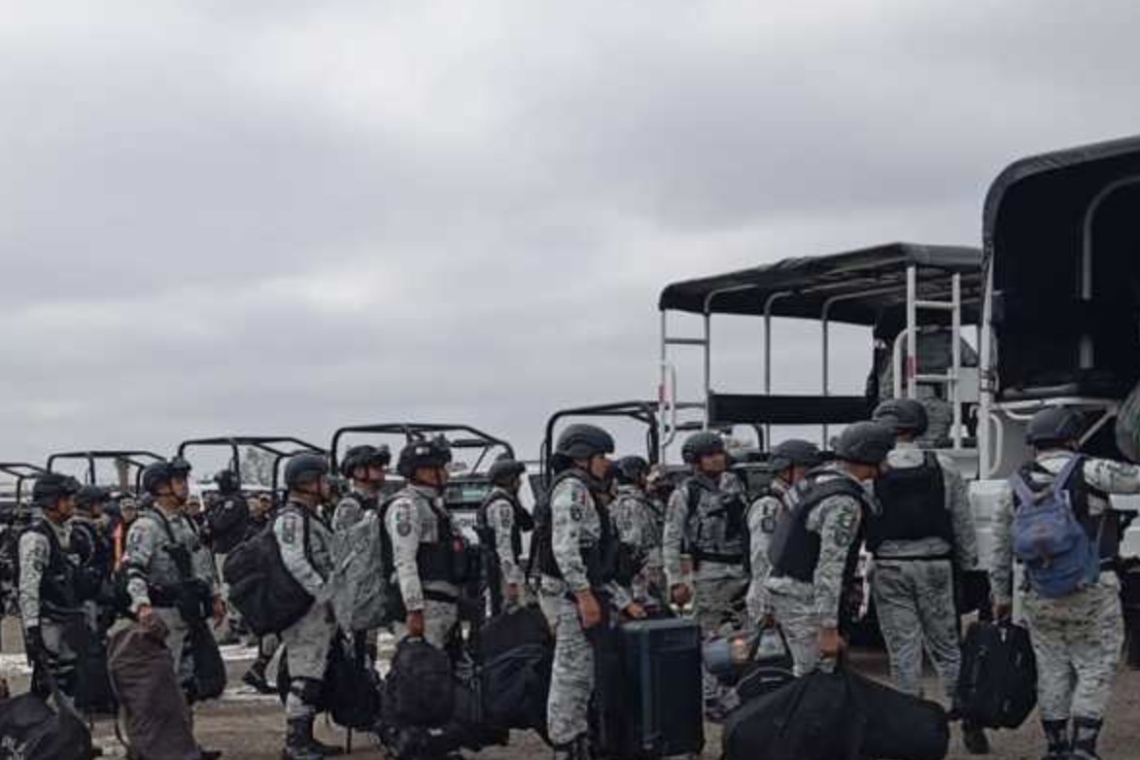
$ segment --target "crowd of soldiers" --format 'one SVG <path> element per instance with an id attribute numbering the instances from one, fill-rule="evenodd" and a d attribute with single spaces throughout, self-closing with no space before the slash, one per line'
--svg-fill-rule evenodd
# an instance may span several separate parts
<path id="1" fill-rule="evenodd" d="M 600 427 L 582 424 L 566 427 L 554 447 L 547 517 L 535 521 L 518 499 L 524 464 L 501 458 L 488 472 L 492 487 L 476 518 L 480 541 L 493 558 L 482 586 L 495 613 L 539 605 L 555 637 L 546 733 L 557 760 L 590 758 L 590 706 L 596 678 L 591 630 L 612 620 L 692 613 L 707 638 L 740 628 L 781 628 L 799 676 L 843 661 L 846 608 L 863 551 L 871 558 L 865 570 L 897 689 L 920 696 L 924 650 L 930 655 L 952 716 L 962 657 L 954 578 L 978 565 L 976 532 L 964 480 L 950 459 L 918 448 L 928 424 L 923 404 L 896 398 L 879 405 L 872 420 L 847 426 L 826 455 L 806 440 L 785 440 L 769 452 L 770 485 L 750 494 L 734 472 L 722 437 L 707 431 L 689 436 L 682 449 L 687 471 L 678 481 L 636 455 L 613 460 L 614 440 Z M 219 492 L 201 516 L 189 515 L 189 465 L 178 460 L 148 466 L 141 475 L 142 503 L 110 520 L 100 511 L 109 494 L 51 473 L 37 479 L 32 496 L 43 516 L 19 539 L 19 604 L 28 656 L 64 694 L 75 694 L 76 649 L 71 645 L 76 609 L 85 631 L 104 637 L 117 609 L 143 623 L 159 622 L 189 703 L 196 699 L 187 637 L 192 615 L 228 616 L 216 559 L 267 527 L 277 539 L 284 567 L 313 599 L 310 609 L 278 637 L 265 637 L 246 682 L 268 691 L 265 667 L 280 645 L 291 677 L 286 706 L 285 760 L 313 760 L 340 752 L 312 735 L 328 657 L 337 628 L 330 604 L 335 537 L 374 511 L 392 551 L 392 584 L 398 591 L 402 611 L 391 627 L 397 639 L 414 636 L 443 649 L 460 621 L 465 578 L 457 574 L 454 549 L 461 535 L 443 501 L 452 453 L 443 439 L 411 440 L 398 456 L 402 490 L 384 497 L 391 454 L 385 447 L 354 446 L 334 475 L 323 455 L 298 454 L 284 466 L 286 495 L 279 506 L 244 498 L 235 472 L 218 476 Z M 1140 492 L 1140 467 L 1083 457 L 1069 486 L 1079 519 L 1097 522 L 1104 573 L 1069 597 L 1045 599 L 1027 590 L 1023 609 L 1038 660 L 1040 713 L 1048 746 L 1047 760 L 1093 760 L 1122 643 L 1119 585 L 1111 568 L 1120 527 L 1112 523 L 1108 494 Z M 1068 409 L 1046 409 L 1030 421 L 1027 438 L 1036 455 L 1022 470 L 1036 484 L 1050 484 L 1076 454 L 1082 418 Z M 1008 619 L 1014 590 L 1011 524 L 1018 505 L 1012 493 L 999 507 L 992 576 L 993 614 Z M 732 694 L 708 673 L 703 682 L 706 719 L 719 722 L 732 707 Z M 965 721 L 961 733 L 969 753 L 990 751 L 984 730 Z M 358 651 L 375 660 L 377 631 L 352 631 Z M 530 563 L 524 563 L 522 533 L 534 529 Z M 345 494 L 334 494 L 335 474 L 349 481 Z M 185 605 L 187 585 L 195 589 L 198 605 Z"/>

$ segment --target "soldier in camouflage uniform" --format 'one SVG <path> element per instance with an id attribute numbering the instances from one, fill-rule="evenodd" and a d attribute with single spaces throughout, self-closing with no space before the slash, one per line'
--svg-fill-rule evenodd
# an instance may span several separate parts
<path id="1" fill-rule="evenodd" d="M 327 462 L 322 456 L 311 454 L 296 455 L 286 463 L 284 474 L 289 499 L 273 521 L 272 527 L 279 546 L 284 567 L 314 600 L 310 609 L 281 635 L 291 680 L 285 707 L 287 729 L 283 760 L 318 760 L 323 757 L 342 754 L 340 749 L 319 743 L 313 736 L 313 725 L 325 675 L 329 653 L 336 631 L 336 624 L 330 603 L 333 566 L 331 555 L 332 532 L 320 516 L 319 507 L 331 498 Z"/>
<path id="2" fill-rule="evenodd" d="M 1097 741 L 1102 727 L 1123 642 L 1123 621 L 1119 592 L 1121 584 L 1113 569 L 1120 535 L 1119 515 L 1111 509 L 1108 494 L 1140 494 L 1140 467 L 1103 459 L 1085 458 L 1075 469 L 1066 487 L 1075 513 L 1091 537 L 1100 536 L 1099 555 L 1102 567 L 1098 577 L 1065 597 L 1047 598 L 1030 589 L 1024 589 L 1023 610 L 1036 656 L 1038 675 L 1038 706 L 1048 746 L 1047 760 L 1095 760 Z M 1034 450 L 1034 459 L 1018 473 L 1036 490 L 1049 487 L 1076 454 L 1084 425 L 1081 414 L 1065 408 L 1049 408 L 1037 413 L 1027 427 L 1027 440 Z M 1008 618 L 1012 610 L 1013 586 L 1013 522 L 1018 507 L 1011 492 L 1004 493 L 995 516 L 995 543 L 991 579 L 997 619 Z"/>
<path id="3" fill-rule="evenodd" d="M 391 457 L 390 449 L 385 445 L 378 447 L 362 445 L 349 448 L 340 467 L 341 476 L 351 481 L 351 492 L 340 499 L 333 514 L 332 527 L 335 533 L 341 532 L 362 519 L 366 510 L 374 509 L 378 507 L 380 493 L 386 479 L 387 470 Z"/>
<path id="4" fill-rule="evenodd" d="M 847 426 L 834 446 L 837 460 L 814 470 L 787 494 L 787 511 L 779 523 L 770 545 L 771 568 L 766 586 L 776 622 L 782 627 L 793 655 L 795 675 L 804 675 L 819 667 L 822 656 L 825 666 L 832 667 L 843 645 L 839 631 L 842 598 L 856 567 L 864 511 L 873 512 L 874 505 L 863 484 L 877 476 L 894 441 L 893 431 L 875 423 L 865 422 Z"/>
<path id="5" fill-rule="evenodd" d="M 493 488 L 477 512 L 476 523 L 483 549 L 489 559 L 486 579 L 492 614 L 497 614 L 504 609 L 510 611 L 530 603 L 527 591 L 525 572 L 520 562 L 522 547 L 522 533 L 533 529 L 531 517 L 519 503 L 518 493 L 526 465 L 505 457 L 493 463 L 487 474 Z"/>
<path id="6" fill-rule="evenodd" d="M 554 760 L 586 760 L 591 756 L 588 744 L 588 713 L 595 682 L 594 652 L 587 631 L 605 623 L 604 604 L 631 617 L 644 617 L 644 611 L 631 599 L 628 591 L 616 583 L 616 575 L 606 560 L 618 538 L 606 505 L 610 499 L 607 485 L 613 441 L 607 432 L 593 425 L 569 425 L 558 438 L 552 462 L 556 475 L 550 497 L 549 514 L 537 521 L 535 544 L 536 561 L 541 574 L 540 603 L 555 635 L 556 642 L 548 704 L 548 736 L 554 747 Z"/>
<path id="7" fill-rule="evenodd" d="M 718 635 L 724 626 L 736 618 L 735 605 L 743 602 L 750 581 L 746 566 L 747 537 L 745 491 L 739 479 L 727 469 L 727 458 L 722 438 L 714 433 L 702 432 L 690 436 L 683 445 L 682 456 L 693 472 L 670 496 L 663 531 L 663 560 L 671 601 L 681 607 L 694 599 L 695 615 L 706 638 Z M 704 675 L 705 711 L 712 720 L 723 718 L 722 689 L 716 678 L 706 671 Z M 686 572 L 691 563 L 691 576 Z"/>
<path id="8" fill-rule="evenodd" d="M 179 605 L 185 594 L 202 594 L 211 598 L 215 625 L 224 621 L 226 612 L 215 573 L 212 556 L 202 545 L 196 529 L 184 511 L 189 495 L 188 479 L 190 467 L 181 459 L 151 464 L 142 472 L 141 485 L 150 498 L 129 529 L 123 565 L 126 569 L 131 614 L 144 626 L 149 626 L 152 619 L 160 621 L 167 632 L 165 643 L 171 655 L 176 675 L 191 705 L 196 700 L 193 662 L 189 645 L 190 622 L 185 619 Z M 190 573 L 187 577 L 179 566 L 180 555 Z M 220 753 L 202 751 L 203 757 L 218 757 Z"/>
<path id="9" fill-rule="evenodd" d="M 803 478 L 807 471 L 820 463 L 820 453 L 816 444 L 791 438 L 773 448 L 769 462 L 773 472 L 773 478 L 768 490 L 751 504 L 747 515 L 751 579 L 747 599 L 747 607 L 750 619 L 756 627 L 767 628 L 774 624 L 774 615 L 765 585 L 770 571 L 768 554 L 771 538 L 780 519 L 786 510 L 785 494 Z"/>
<path id="10" fill-rule="evenodd" d="M 659 504 L 651 500 L 647 493 L 648 462 L 640 456 L 627 456 L 616 461 L 614 467 L 617 489 L 611 511 L 621 541 L 629 550 L 639 568 L 631 584 L 632 597 L 646 609 L 658 609 L 666 604 L 664 599 L 665 583 L 662 549 L 662 538 L 664 514 Z"/>
<path id="11" fill-rule="evenodd" d="M 954 703 L 961 661 L 958 615 L 955 604 L 954 570 L 971 571 L 977 564 L 976 530 L 965 483 L 950 458 L 921 451 L 917 442 L 927 431 L 927 410 L 920 402 L 910 399 L 891 399 L 877 406 L 873 419 L 895 430 L 896 446 L 887 456 L 887 470 L 875 481 L 875 493 L 882 510 L 867 526 L 867 547 L 874 557 L 871 587 L 878 618 L 887 647 L 896 689 L 920 697 L 924 644 L 939 675 L 948 701 Z M 987 754 L 990 748 L 982 728 L 967 723 L 963 725 L 965 745 L 972 754 Z"/>
<path id="12" fill-rule="evenodd" d="M 27 657 L 37 674 L 45 666 L 65 697 L 75 698 L 77 654 L 69 643 L 69 633 L 82 624 L 79 598 L 76 592 L 77 560 L 71 549 L 68 521 L 74 509 L 74 498 L 80 486 L 73 478 L 53 473 L 46 473 L 37 479 L 33 488 L 33 502 L 42 512 L 42 517 L 20 537 L 18 546 L 19 576 L 18 599 Z M 35 691 L 43 696 L 48 694 L 46 683 L 37 678 L 34 683 Z"/>
<path id="13" fill-rule="evenodd" d="M 401 451 L 397 467 L 399 473 L 408 483 L 392 501 L 384 517 L 384 524 L 392 543 L 396 580 L 406 614 L 405 620 L 395 625 L 397 637 L 421 637 L 437 648 L 445 648 L 458 619 L 458 602 L 462 583 L 468 579 L 455 576 L 456 543 L 463 540 L 443 502 L 443 492 L 448 479 L 448 465 L 451 461 L 450 446 L 442 437 L 429 440 L 413 440 Z"/>

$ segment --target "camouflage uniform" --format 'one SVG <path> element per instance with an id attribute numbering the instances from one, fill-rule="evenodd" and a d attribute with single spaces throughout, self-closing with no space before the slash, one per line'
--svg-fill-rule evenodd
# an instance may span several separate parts
<path id="1" fill-rule="evenodd" d="M 1043 721 L 1066 722 L 1070 719 L 1100 721 L 1104 718 L 1123 641 L 1123 622 L 1119 592 L 1119 581 L 1114 571 L 1101 572 L 1097 582 L 1084 586 L 1066 597 L 1051 599 L 1042 597 L 1032 590 L 1025 590 L 1023 610 L 1037 659 L 1038 679 L 1038 707 Z M 995 518 L 995 543 L 991 576 L 995 603 L 1012 603 L 1013 569 L 1012 529 L 1014 514 L 1012 493 L 1006 490 L 999 501 Z M 1140 467 L 1102 459 L 1086 459 L 1083 465 L 1083 475 L 1089 487 L 1107 494 L 1140 493 Z M 1035 461 L 1050 473 L 1059 473 L 1072 455 L 1070 451 L 1053 450 L 1039 453 Z M 1090 493 L 1088 499 L 1091 518 L 1101 517 L 1110 506 L 1105 500 Z M 1038 482 L 1047 482 L 1043 472 Z"/>
<path id="2" fill-rule="evenodd" d="M 580 620 L 577 606 L 571 595 L 591 588 L 582 549 L 597 545 L 603 534 L 601 519 L 612 519 L 604 507 L 599 514 L 593 495 L 583 482 L 575 478 L 565 478 L 556 485 L 551 495 L 552 547 L 555 561 L 562 578 L 542 575 L 540 604 L 556 637 L 551 684 L 548 700 L 548 737 L 553 745 L 566 745 L 588 733 L 588 712 L 595 679 L 594 651 Z M 616 583 L 609 583 L 598 598 L 599 605 L 606 605 L 607 597 L 615 610 L 624 610 L 631 602 L 628 592 Z"/>
<path id="3" fill-rule="evenodd" d="M 656 607 L 660 605 L 659 598 L 653 594 L 667 594 L 668 590 L 664 588 L 664 579 L 662 549 L 662 522 L 654 507 L 642 489 L 634 485 L 623 484 L 618 486 L 616 496 L 611 511 L 621 542 L 631 548 L 642 561 L 641 568 L 631 583 L 633 598 L 642 605 Z"/>
<path id="4" fill-rule="evenodd" d="M 973 569 L 977 563 L 977 541 L 972 512 L 965 484 L 951 460 L 939 455 L 938 463 L 942 471 L 944 493 L 943 503 L 930 506 L 950 512 L 954 540 L 953 547 L 942 537 L 929 537 L 918 540 L 886 540 L 876 549 L 871 581 L 873 598 L 890 659 L 893 680 L 900 691 L 917 696 L 921 694 L 922 658 L 924 644 L 938 673 L 947 698 L 953 701 L 961 663 L 961 654 L 953 583 L 954 565 L 963 570 Z M 891 470 L 913 469 L 924 466 L 926 454 L 914 442 L 899 442 L 886 461 Z M 937 559 L 953 554 L 953 559 Z"/>
<path id="5" fill-rule="evenodd" d="M 770 576 L 765 584 L 776 620 L 783 629 L 793 656 L 795 675 L 801 676 L 819 667 L 818 635 L 822 628 L 838 628 L 841 602 L 844 592 L 845 574 L 849 556 L 860 533 L 863 505 L 850 495 L 836 495 L 824 500 L 812 509 L 806 520 L 806 529 L 820 536 L 820 553 L 812 584 L 787 577 Z M 846 478 L 858 482 L 836 464 L 826 466 L 827 474 L 819 478 L 821 483 L 834 478 Z"/>
<path id="6" fill-rule="evenodd" d="M 351 493 L 340 500 L 335 508 L 331 522 L 331 527 L 334 533 L 340 533 L 360 521 L 363 517 L 367 509 L 376 507 L 378 497 L 354 489 Z"/>
<path id="7" fill-rule="evenodd" d="M 767 590 L 765 585 L 770 571 L 768 552 L 771 539 L 780 518 L 786 510 L 784 499 L 789 487 L 782 479 L 775 478 L 770 485 L 770 491 L 753 502 L 749 508 L 747 520 L 748 526 L 751 578 L 747 598 L 747 608 L 750 620 L 757 626 L 765 616 L 773 613 Z"/>
<path id="8" fill-rule="evenodd" d="M 274 519 L 273 530 L 279 545 L 284 567 L 314 600 L 308 612 L 280 635 L 292 682 L 286 702 L 286 719 L 306 718 L 315 714 L 320 684 L 324 680 L 329 650 L 337 627 L 329 600 L 332 590 L 329 581 L 333 571 L 331 552 L 332 532 L 315 511 L 298 502 L 289 502 Z"/>
<path id="9" fill-rule="evenodd" d="M 150 605 L 156 619 L 162 622 L 167 631 L 166 645 L 171 654 L 176 673 L 184 688 L 190 689 L 193 683 L 194 667 L 187 640 L 190 632 L 189 624 L 171 599 L 171 594 L 183 581 L 178 568 L 168 549 L 175 545 L 183 547 L 189 552 L 192 563 L 193 579 L 205 583 L 215 597 L 219 592 L 211 553 L 202 546 L 198 534 L 189 517 L 180 512 L 167 512 L 157 503 L 141 512 L 129 529 L 124 560 L 128 578 L 127 590 L 131 600 L 131 613 L 135 615 L 141 606 Z M 156 602 L 153 597 L 160 594 Z"/>
<path id="10" fill-rule="evenodd" d="M 514 543 L 515 525 L 515 508 L 512 494 L 500 487 L 495 487 L 488 498 L 485 515 L 487 529 L 493 533 L 494 550 L 499 566 L 502 598 L 506 609 L 513 608 L 506 593 L 507 586 L 513 585 L 518 588 L 519 595 L 517 605 L 526 605 L 528 601 L 525 572 L 519 561 Z"/>
<path id="11" fill-rule="evenodd" d="M 449 581 L 437 579 L 422 579 L 419 570 L 418 559 L 422 544 L 438 543 L 441 534 L 440 522 L 452 520 L 443 503 L 442 497 L 435 488 L 410 484 L 392 501 L 385 515 L 385 527 L 391 539 L 396 579 L 404 606 L 408 613 L 418 611 L 423 612 L 425 629 L 424 639 L 435 647 L 444 648 L 458 618 L 457 602 L 460 592 L 459 587 Z M 406 625 L 402 621 L 395 624 L 396 636 L 402 639 L 407 635 Z"/>
<path id="12" fill-rule="evenodd" d="M 38 628 L 44 650 L 44 663 L 64 694 L 74 698 L 76 667 L 78 655 L 68 643 L 69 615 L 73 616 L 78 610 L 70 607 L 69 600 L 44 598 L 45 582 L 51 585 L 52 579 L 47 577 L 53 560 L 58 562 L 60 558 L 52 557 L 52 542 L 38 530 L 28 530 L 20 537 L 18 545 L 19 577 L 18 602 L 23 627 L 26 633 Z M 39 523 L 52 532 L 63 555 L 62 561 L 75 568 L 76 560 L 70 549 L 70 530 L 67 524 L 61 525 L 42 517 Z M 65 593 L 74 589 L 59 589 Z"/>

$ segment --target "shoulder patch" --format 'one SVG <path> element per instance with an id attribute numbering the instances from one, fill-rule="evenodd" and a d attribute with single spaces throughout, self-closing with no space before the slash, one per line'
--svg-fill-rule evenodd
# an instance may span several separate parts
<path id="1" fill-rule="evenodd" d="M 292 544 L 296 542 L 297 524 L 297 519 L 295 515 L 288 514 L 283 516 L 282 531 L 282 541 L 287 544 Z"/>
<path id="2" fill-rule="evenodd" d="M 857 513 L 854 513 L 845 511 L 837 517 L 837 524 L 834 536 L 834 541 L 837 546 L 842 547 L 850 546 L 854 539 L 857 526 Z"/>

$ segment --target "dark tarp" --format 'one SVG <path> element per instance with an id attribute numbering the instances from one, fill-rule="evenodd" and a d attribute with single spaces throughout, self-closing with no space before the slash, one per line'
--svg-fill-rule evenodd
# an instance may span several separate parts
<path id="1" fill-rule="evenodd" d="M 844 297 L 830 308 L 829 318 L 836 322 L 873 326 L 884 318 L 900 323 L 906 301 L 906 269 L 911 265 L 917 266 L 919 299 L 950 301 L 951 273 L 962 273 L 963 323 L 977 323 L 980 310 L 982 285 L 980 250 L 969 247 L 893 243 L 834 255 L 786 259 L 773 264 L 668 285 L 661 293 L 658 309 L 699 313 L 763 316 L 768 297 L 785 291 L 791 294 L 774 302 L 772 316 L 820 319 L 826 302 L 836 296 Z M 923 313 L 922 324 L 938 321 L 939 314 Z"/>
<path id="2" fill-rule="evenodd" d="M 1012 164 L 994 181 L 987 195 L 984 218 L 985 261 L 992 267 L 995 295 L 994 326 L 998 341 L 999 395 L 1005 399 L 1032 396 L 1083 395 L 1122 399 L 1140 374 L 1140 224 L 1140 136 L 1027 158 Z M 1086 238 L 1091 248 L 1091 300 L 1082 300 L 1083 254 Z M 1081 368 L 1079 347 L 1082 335 L 1092 338 L 1092 365 Z"/>

